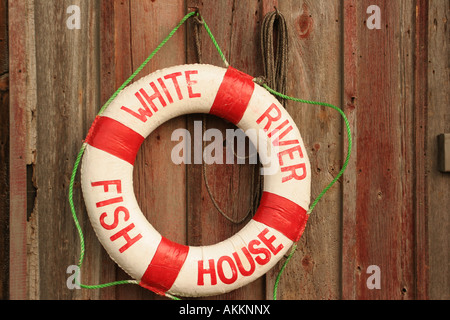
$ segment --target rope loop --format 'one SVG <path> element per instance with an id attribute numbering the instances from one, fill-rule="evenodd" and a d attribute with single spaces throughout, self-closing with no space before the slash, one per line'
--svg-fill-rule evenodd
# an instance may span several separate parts
<path id="1" fill-rule="evenodd" d="M 278 8 L 274 7 L 275 11 L 270 12 L 266 14 L 263 20 L 261 30 L 261 45 L 264 73 L 268 86 L 283 94 L 286 94 L 287 78 L 287 70 L 289 46 L 288 31 L 286 20 Z M 278 97 L 283 106 L 285 103 L 285 99 Z"/>

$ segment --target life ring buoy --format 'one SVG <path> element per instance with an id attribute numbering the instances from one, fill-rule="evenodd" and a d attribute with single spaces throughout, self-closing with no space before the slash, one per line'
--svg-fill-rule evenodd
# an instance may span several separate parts
<path id="1" fill-rule="evenodd" d="M 85 141 L 87 145 L 82 161 L 81 176 L 82 189 L 89 218 L 99 240 L 113 260 L 142 286 L 162 295 L 167 294 L 186 297 L 209 296 L 228 292 L 250 283 L 270 270 L 300 238 L 307 224 L 310 199 L 311 171 L 307 153 L 297 126 L 288 113 L 275 98 L 262 87 L 254 83 L 253 78 L 231 67 L 226 69 L 209 65 L 195 65 L 176 66 L 154 72 L 127 87 L 115 98 L 102 115 L 96 118 Z M 210 246 L 196 247 L 177 244 L 160 235 L 145 217 L 138 205 L 133 188 L 133 166 L 138 151 L 145 138 L 156 128 L 169 119 L 191 113 L 203 113 L 212 114 L 230 121 L 245 132 L 250 129 L 256 130 L 258 138 L 266 139 L 265 147 L 276 153 L 277 169 L 264 177 L 264 191 L 257 213 L 237 234 L 222 242 Z M 252 141 L 259 148 L 258 143 L 253 136 Z"/>

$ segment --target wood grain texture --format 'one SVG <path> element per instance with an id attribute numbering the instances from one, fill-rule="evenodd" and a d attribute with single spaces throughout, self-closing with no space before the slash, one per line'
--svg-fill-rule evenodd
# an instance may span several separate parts
<path id="1" fill-rule="evenodd" d="M 9 252 L 9 270 L 15 270 L 9 273 L 9 298 L 13 300 L 20 300 L 27 299 L 27 275 L 26 224 L 27 220 L 26 157 L 26 121 L 26 97 L 23 93 L 27 91 L 27 75 L 29 71 L 27 62 L 26 41 L 31 35 L 27 33 L 26 24 L 21 24 L 15 28 L 11 28 L 9 35 L 10 57 L 10 82 L 15 84 L 10 89 L 10 113 L 9 117 L 10 127 L 10 142 L 9 161 L 10 167 L 9 178 L 10 205 L 9 228 L 9 237 L 10 241 Z M 15 22 L 24 21 L 27 14 L 27 2 L 10 1 L 8 5 L 9 15 L 9 20 Z"/>
<path id="2" fill-rule="evenodd" d="M 37 137 L 36 179 L 37 195 L 35 212 L 39 217 L 39 294 L 38 299 L 93 299 L 98 297 L 98 292 L 90 291 L 68 290 L 66 285 L 67 267 L 78 263 L 79 241 L 71 215 L 67 196 L 73 163 L 89 126 L 97 111 L 99 90 L 97 61 L 97 3 L 88 1 L 61 1 L 57 2 L 35 1 L 36 33 Z M 85 214 L 79 181 L 74 187 L 74 200 L 82 228 L 85 232 L 86 256 L 82 272 L 82 283 L 98 283 L 99 273 L 90 270 L 98 271 L 99 253 L 98 241 L 93 242 L 94 237 Z M 69 5 L 79 5 L 82 29 L 69 30 L 66 25 L 66 21 L 69 16 L 66 12 Z"/>
<path id="3" fill-rule="evenodd" d="M 187 7 L 192 10 L 198 8 L 214 35 L 230 65 L 235 68 L 253 76 L 258 76 L 262 74 L 262 65 L 260 60 L 259 33 L 261 19 L 259 2 L 227 1 L 195 1 L 187 0 Z M 240 230 L 249 221 L 250 216 L 243 222 L 239 224 L 234 224 L 225 219 L 215 208 L 207 191 L 203 176 L 201 163 L 187 166 L 187 192 L 188 244 L 193 245 L 210 245 L 225 240 Z M 237 164 L 237 158 L 233 164 L 222 164 L 206 165 L 206 174 L 213 196 L 222 210 L 232 219 L 239 220 L 244 218 L 252 204 L 256 178 L 252 180 L 252 172 L 256 166 L 247 164 Z M 225 295 L 208 298 L 211 299 L 247 299 L 251 300 L 264 298 L 264 277 L 249 285 Z M 225 138 L 225 130 L 229 129 L 236 130 L 235 126 L 221 119 L 209 115 L 204 117 L 194 115 L 188 117 L 188 128 L 194 138 L 194 121 L 206 121 L 206 130 L 213 128 L 221 130 Z M 201 31 L 201 41 L 202 63 L 220 66 L 224 65 L 205 30 Z M 193 30 L 192 25 L 188 32 L 188 63 L 198 63 L 193 41 Z M 222 19 L 217 19 L 217 12 L 221 12 Z M 227 151 L 224 146 L 224 158 Z M 197 139 L 194 143 L 201 144 Z"/>
<path id="4" fill-rule="evenodd" d="M 7 29 L 8 27 L 8 1 L 4 0 L 0 2 L 0 235 L 6 235 L 0 237 L 0 300 L 6 300 L 9 296 L 9 237 L 8 233 L 9 219 L 9 126 L 9 113 L 10 109 L 9 104 L 9 45 Z"/>
<path id="5" fill-rule="evenodd" d="M 450 274 L 449 270 L 450 222 L 449 212 L 450 202 L 449 192 L 450 188 L 450 175 L 439 172 L 437 168 L 438 151 L 437 144 L 437 135 L 444 133 L 450 133 L 450 94 L 448 87 L 450 76 L 449 56 L 450 52 L 449 44 L 450 32 L 449 24 L 450 12 L 449 2 L 434 0 L 429 2 L 428 45 L 428 103 L 426 149 L 427 161 L 426 165 L 428 185 L 426 197 L 429 214 L 428 218 L 429 252 L 429 299 L 450 300 Z"/>
<path id="6" fill-rule="evenodd" d="M 350 160 L 346 171 L 343 176 L 343 194 L 342 235 L 341 298 L 354 300 L 356 297 L 356 291 L 352 289 L 356 287 L 356 281 L 355 272 L 360 272 L 355 264 L 357 251 L 357 243 L 354 232 L 347 232 L 347 230 L 352 230 L 356 227 L 357 204 L 354 198 L 357 193 L 357 187 L 356 183 L 357 171 L 358 140 L 356 138 L 358 135 L 358 128 L 357 123 L 358 119 L 356 105 L 358 89 L 357 85 L 358 73 L 358 61 L 356 58 L 358 44 L 357 31 L 357 13 L 356 0 L 348 0 L 343 5 L 343 23 L 344 59 L 343 63 L 345 72 L 343 74 L 344 87 L 343 92 L 343 107 L 352 129 L 352 156 Z M 344 149 L 348 149 L 348 141 L 344 142 Z"/>
<path id="7" fill-rule="evenodd" d="M 287 94 L 304 99 L 331 103 L 337 106 L 341 106 L 341 50 L 340 31 L 342 15 L 338 2 L 301 1 L 293 2 L 280 2 L 278 8 L 286 17 L 289 30 L 290 55 Z M 305 232 L 300 241 L 298 250 L 283 274 L 278 291 L 278 299 L 339 299 L 340 246 L 341 186 L 338 182 L 326 195 L 316 208 L 309 220 Z M 302 135 L 310 159 L 312 171 L 312 187 L 311 202 L 331 182 L 341 169 L 342 161 L 342 124 L 339 114 L 331 109 L 292 102 L 288 102 L 286 107 L 296 123 Z M 269 300 L 272 296 L 274 280 L 281 264 L 271 272 L 267 281 L 266 296 Z"/>
<path id="8" fill-rule="evenodd" d="M 106 76 L 100 92 L 104 103 L 114 92 L 144 61 L 148 56 L 179 22 L 185 14 L 184 1 L 157 2 L 151 1 L 102 1 L 101 44 L 101 75 Z M 184 165 L 174 165 L 171 159 L 171 150 L 175 144 L 171 141 L 171 134 L 175 129 L 187 127 L 185 117 L 179 117 L 168 122 L 159 127 L 146 139 L 139 152 L 135 163 L 134 176 L 135 193 L 140 207 L 150 222 L 163 236 L 179 243 L 186 244 L 186 230 L 185 169 Z M 185 63 L 185 27 L 182 27 L 141 72 L 136 79 L 160 69 Z M 160 299 L 153 293 L 138 286 L 121 286 L 105 290 L 102 294 L 103 299 Z M 109 258 L 104 254 L 104 264 L 108 271 L 103 280 L 107 282 L 130 278 L 121 269 L 105 261 Z"/>
<path id="9" fill-rule="evenodd" d="M 382 30 L 369 30 L 366 26 L 368 15 L 365 10 L 371 5 L 370 1 L 347 1 L 344 8 L 346 16 L 344 28 L 345 44 L 349 46 L 345 51 L 344 70 L 350 70 L 345 76 L 345 102 L 347 109 L 356 113 L 352 120 L 355 125 L 356 139 L 356 157 L 345 177 L 344 203 L 346 203 L 343 220 L 342 293 L 344 299 L 411 299 L 415 297 L 414 266 L 414 175 L 415 171 L 414 164 L 413 116 L 414 112 L 414 19 L 415 8 L 412 2 L 378 2 L 382 15 Z M 381 270 L 381 290 L 369 290 L 366 283 L 368 276 L 365 271 L 371 265 L 378 265 Z"/>
<path id="10" fill-rule="evenodd" d="M 100 89 L 101 104 L 105 103 L 120 85 L 128 78 L 132 71 L 131 59 L 123 58 L 131 56 L 130 41 L 130 13 L 129 2 L 104 0 L 100 2 L 100 76 L 101 80 Z M 116 281 L 118 272 L 117 267 L 103 248 L 101 251 L 101 283 L 106 283 Z M 100 291 L 100 298 L 104 300 L 116 299 L 116 287 L 110 287 Z"/>
<path id="11" fill-rule="evenodd" d="M 424 152 L 427 148 L 428 116 L 428 34 L 429 0 L 417 0 L 415 6 L 415 20 L 414 73 L 414 126 L 413 128 L 415 152 L 414 157 L 414 209 L 414 258 L 415 268 L 414 272 L 415 298 L 422 300 L 428 299 L 429 295 L 429 258 L 428 241 L 429 237 L 428 230 L 428 217 L 429 213 L 427 200 L 428 184 L 428 177 L 426 173 L 427 167 L 427 160 L 428 154 Z"/>

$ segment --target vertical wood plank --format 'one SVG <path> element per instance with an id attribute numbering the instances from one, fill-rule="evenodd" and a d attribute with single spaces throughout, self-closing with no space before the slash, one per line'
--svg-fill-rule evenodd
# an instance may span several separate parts
<path id="1" fill-rule="evenodd" d="M 450 94 L 448 88 L 444 89 L 443 84 L 448 83 L 450 78 L 449 55 L 450 50 L 449 46 L 450 32 L 449 24 L 450 6 L 447 1 L 431 0 L 429 4 L 429 12 L 428 35 L 429 40 L 428 55 L 429 66 L 428 71 L 428 102 L 426 152 L 427 157 L 426 170 L 428 182 L 428 189 L 426 194 L 429 214 L 428 221 L 429 247 L 429 298 L 435 300 L 450 300 L 450 273 L 449 269 L 450 225 L 449 209 L 450 203 L 449 191 L 450 187 L 450 175 L 439 172 L 437 167 L 438 151 L 436 137 L 440 134 L 450 132 Z"/>
<path id="2" fill-rule="evenodd" d="M 0 300 L 6 300 L 9 296 L 9 234 L 9 193 L 9 133 L 9 113 L 10 109 L 9 104 L 9 53 L 8 24 L 8 1 L 4 0 L 0 2 L 0 236 Z"/>
<path id="3" fill-rule="evenodd" d="M 228 1 L 199 1 L 187 0 L 188 9 L 193 10 L 198 9 L 212 31 L 223 52 L 231 66 L 255 77 L 262 74 L 262 65 L 260 59 L 259 34 L 261 8 L 258 2 Z M 189 244 L 194 246 L 209 245 L 225 240 L 240 230 L 249 221 L 249 217 L 239 224 L 233 224 L 223 217 L 215 208 L 207 191 L 203 177 L 202 164 L 192 164 L 187 167 L 187 185 L 188 237 Z M 221 209 L 230 217 L 235 220 L 243 220 L 251 206 L 256 186 L 252 178 L 253 165 L 239 165 L 235 158 L 235 164 L 206 165 L 206 176 L 213 195 Z M 207 299 L 264 299 L 264 277 L 251 284 L 226 295 L 211 297 Z M 221 119 L 209 116 L 188 116 L 188 127 L 193 137 L 195 129 L 194 121 L 206 121 L 206 130 L 213 128 L 221 130 L 225 138 L 225 130 L 230 129 L 236 130 L 235 126 Z M 201 36 L 202 63 L 211 64 L 223 67 L 223 63 L 207 34 L 203 28 Z M 188 32 L 188 62 L 193 63 L 198 62 L 193 43 L 192 25 Z M 222 13 L 218 19 L 218 12 Z M 200 140 L 193 143 L 201 143 Z"/>
<path id="4" fill-rule="evenodd" d="M 18 141 L 18 146 L 21 150 L 21 154 L 19 158 L 23 156 L 23 162 L 19 161 L 18 166 L 24 166 L 25 184 L 20 187 L 21 192 L 25 192 L 26 202 L 24 206 L 25 210 L 24 214 L 23 227 L 25 227 L 25 236 L 14 239 L 14 230 L 11 230 L 12 238 L 11 246 L 17 246 L 13 242 L 26 240 L 26 264 L 23 266 L 26 268 L 27 280 L 25 284 L 19 285 L 26 290 L 26 297 L 29 299 L 34 299 L 39 296 L 38 292 L 39 272 L 36 233 L 38 220 L 34 211 L 36 193 L 35 192 L 35 185 L 34 174 L 36 151 L 36 95 L 35 84 L 36 72 L 35 68 L 34 11 L 34 1 L 27 1 L 20 7 L 21 13 L 20 17 L 25 23 L 18 20 L 16 15 L 12 16 L 10 23 L 14 25 L 20 23 L 18 28 L 20 35 L 13 34 L 12 36 L 20 38 L 14 45 L 24 45 L 24 47 L 18 48 L 11 47 L 11 53 L 17 53 L 17 61 L 15 56 L 10 57 L 11 65 L 20 66 L 18 73 L 25 73 L 25 78 L 15 79 L 12 83 L 14 93 L 20 96 L 21 109 L 23 114 L 23 123 L 20 123 L 20 134 L 25 141 L 21 142 Z M 11 143 L 15 143 L 18 138 L 15 134 L 10 136 Z M 16 259 L 23 259 L 20 256 L 12 255 L 13 264 Z M 16 199 L 15 193 L 11 193 L 9 198 Z M 14 209 L 10 214 L 15 214 Z M 9 161 L 13 161 L 10 157 Z"/>
<path id="5" fill-rule="evenodd" d="M 355 199 L 357 192 L 356 180 L 357 176 L 357 167 L 358 141 L 356 138 L 358 135 L 357 116 L 356 107 L 357 93 L 358 61 L 356 57 L 358 47 L 357 34 L 357 9 L 356 4 L 357 0 L 349 0 L 342 3 L 344 15 L 343 19 L 344 23 L 343 33 L 344 69 L 345 71 L 343 75 L 344 87 L 343 106 L 352 129 L 352 156 L 343 177 L 343 191 L 342 238 L 341 297 L 342 299 L 356 300 L 356 278 L 353 272 L 359 271 L 356 264 L 357 244 L 354 232 L 346 232 L 354 229 L 356 225 L 357 205 Z M 348 142 L 345 142 L 344 149 L 348 148 Z"/>
<path id="6" fill-rule="evenodd" d="M 171 151 L 174 145 L 171 139 L 172 132 L 177 129 L 186 127 L 185 116 L 171 120 L 156 129 L 146 141 L 137 159 L 137 164 L 135 170 L 135 189 L 142 209 L 147 215 L 148 219 L 162 235 L 178 243 L 186 244 L 185 181 L 185 165 L 174 165 L 171 159 Z M 180 21 L 185 15 L 184 0 L 166 2 L 154 2 L 150 1 L 132 2 L 131 8 L 132 24 L 131 30 L 132 36 L 133 69 L 135 70 Z M 185 26 L 183 26 L 151 61 L 141 74 L 143 76 L 160 69 L 185 63 Z"/>
<path id="7" fill-rule="evenodd" d="M 171 140 L 171 135 L 174 130 L 186 127 L 184 116 L 171 120 L 158 127 L 145 141 L 137 157 L 134 178 L 135 191 L 141 208 L 150 222 L 164 237 L 181 244 L 186 244 L 186 234 L 185 165 L 174 165 L 171 159 L 171 150 L 174 144 Z M 170 1 L 131 1 L 131 42 L 133 70 L 137 68 L 179 22 L 185 14 L 185 4 L 183 0 L 174 0 Z M 151 61 L 141 74 L 143 76 L 160 69 L 185 63 L 185 27 L 184 25 Z M 161 298 L 144 289 L 139 288 L 143 298 L 156 299 Z"/>
<path id="8" fill-rule="evenodd" d="M 337 106 L 341 106 L 341 26 L 342 14 L 339 2 L 325 1 L 280 1 L 278 8 L 285 16 L 291 33 L 289 38 L 290 48 L 290 56 L 287 94 L 304 99 L 331 103 Z M 304 234 L 299 243 L 299 248 L 283 274 L 278 290 L 278 299 L 338 299 L 340 294 L 339 282 L 340 262 L 341 210 L 341 186 L 338 182 L 326 195 L 318 205 L 309 220 Z M 312 168 L 312 187 L 311 202 L 329 184 L 338 173 L 342 165 L 342 124 L 339 114 L 327 108 L 288 102 L 287 109 L 297 124 L 304 140 Z M 273 269 L 267 281 L 267 298 L 272 299 L 273 285 L 281 264 Z"/>
<path id="9" fill-rule="evenodd" d="M 429 239 L 427 226 L 428 220 L 428 206 L 427 201 L 428 179 L 426 172 L 427 166 L 427 154 L 426 152 L 428 120 L 428 24 L 429 4 L 429 0 L 416 0 L 415 7 L 415 14 L 414 81 L 414 126 L 415 168 L 414 166 L 415 173 L 414 190 L 415 194 L 414 213 L 414 246 L 415 278 L 414 298 L 422 300 L 429 298 L 429 276 L 428 272 L 429 266 L 428 239 Z"/>
<path id="10" fill-rule="evenodd" d="M 98 104 L 98 70 L 96 49 L 97 45 L 97 2 L 89 1 L 63 1 L 57 2 L 35 1 L 36 49 L 37 131 L 36 185 L 37 189 L 37 196 L 35 212 L 39 217 L 39 237 L 40 299 L 93 299 L 99 296 L 97 291 L 70 290 L 66 287 L 67 267 L 78 263 L 79 239 L 71 215 L 67 197 L 70 177 L 74 161 L 87 131 L 88 123 L 94 119 Z M 90 240 L 94 238 L 93 232 L 89 230 L 87 218 L 84 209 L 80 186 L 78 181 L 74 189 L 74 200 L 80 223 L 85 233 L 86 247 L 86 258 L 82 270 L 82 283 L 99 283 L 98 259 L 98 245 Z M 68 18 L 67 9 L 72 4 L 80 7 L 81 29 L 69 29 L 65 23 Z"/>
<path id="11" fill-rule="evenodd" d="M 104 104 L 117 89 L 132 73 L 131 49 L 130 10 L 130 1 L 118 1 L 102 0 L 100 4 L 100 76 L 102 80 L 100 86 L 100 90 L 101 104 Z M 101 254 L 101 265 L 102 271 L 101 282 L 106 283 L 116 281 L 119 271 L 117 266 L 102 247 Z M 117 287 L 109 287 L 101 290 L 100 295 L 101 299 L 108 300 L 116 299 L 116 295 Z M 120 274 L 124 279 L 126 275 Z"/>
<path id="12" fill-rule="evenodd" d="M 369 30 L 366 25 L 369 15 L 365 12 L 372 3 L 368 1 L 345 1 L 344 10 L 347 14 L 344 25 L 346 53 L 344 70 L 350 70 L 345 79 L 345 102 L 347 108 L 356 112 L 356 153 L 356 158 L 345 177 L 346 182 L 355 179 L 355 184 L 345 183 L 344 202 L 355 202 L 346 205 L 343 218 L 342 295 L 343 299 L 412 299 L 415 295 L 414 270 L 414 141 L 413 137 L 414 91 L 414 22 L 415 12 L 414 3 L 378 1 L 382 16 L 382 30 Z M 366 271 L 370 265 L 378 265 L 381 270 L 381 290 L 369 290 L 366 281 L 369 276 Z"/>
<path id="13" fill-rule="evenodd" d="M 10 54 L 10 81 L 14 84 L 10 89 L 10 114 L 9 123 L 14 124 L 10 128 L 10 177 L 9 184 L 10 198 L 9 237 L 10 241 L 9 256 L 9 270 L 15 270 L 9 273 L 9 299 L 14 300 L 22 300 L 27 299 L 27 274 L 26 227 L 27 218 L 26 173 L 26 130 L 22 130 L 26 127 L 26 95 L 22 94 L 27 90 L 27 63 L 26 40 L 28 35 L 25 24 L 19 24 L 19 20 L 24 22 L 27 14 L 27 2 L 9 1 L 9 18 L 10 24 L 15 24 L 18 28 L 11 28 L 9 32 Z"/>
<path id="14" fill-rule="evenodd" d="M 101 74 L 105 76 L 107 80 L 102 87 L 102 100 L 106 101 L 113 93 L 144 61 L 148 56 L 180 21 L 185 14 L 185 4 L 183 0 L 163 2 L 158 2 L 150 1 L 102 1 L 102 67 Z M 134 187 L 138 203 L 149 221 L 162 235 L 171 240 L 182 244 L 186 244 L 186 230 L 185 169 L 184 165 L 174 165 L 171 159 L 171 150 L 174 145 L 171 140 L 171 134 L 175 129 L 187 127 L 185 117 L 179 117 L 168 122 L 159 127 L 146 139 L 139 152 L 136 160 L 134 172 Z M 141 72 L 136 79 L 163 68 L 185 63 L 185 27 L 182 27 Z M 138 286 L 121 286 L 115 288 L 115 299 L 160 299 L 153 293 Z M 120 268 L 116 268 L 116 279 L 122 279 L 130 278 Z"/>

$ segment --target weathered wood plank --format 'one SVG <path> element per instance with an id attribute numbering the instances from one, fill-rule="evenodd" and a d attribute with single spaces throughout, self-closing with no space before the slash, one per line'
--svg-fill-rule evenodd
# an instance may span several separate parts
<path id="1" fill-rule="evenodd" d="M 291 33 L 289 38 L 290 54 L 287 94 L 304 99 L 327 102 L 340 107 L 341 101 L 341 27 L 342 15 L 339 2 L 327 1 L 279 1 L 278 9 L 285 15 Z M 305 232 L 300 241 L 298 250 L 284 272 L 278 290 L 278 299 L 339 299 L 340 246 L 341 188 L 339 182 L 327 194 L 318 205 L 309 220 Z M 287 109 L 295 121 L 303 137 L 312 167 L 312 201 L 326 187 L 339 172 L 342 164 L 342 124 L 339 114 L 328 108 L 288 102 Z M 271 298 L 275 278 L 281 265 L 280 263 L 267 280 L 267 298 Z"/>
<path id="2" fill-rule="evenodd" d="M 98 70 L 96 50 L 97 18 L 97 2 L 87 1 L 63 1 L 57 2 L 35 1 L 36 51 L 37 125 L 37 141 L 36 176 L 37 196 L 35 212 L 39 217 L 39 299 L 57 299 L 96 298 L 99 294 L 94 291 L 69 290 L 66 286 L 66 267 L 78 263 L 79 240 L 71 215 L 67 198 L 70 177 L 74 161 L 87 131 L 98 109 Z M 99 272 L 90 272 L 98 269 L 99 258 L 97 242 L 90 241 L 94 238 L 85 214 L 79 181 L 74 187 L 74 199 L 80 222 L 85 233 L 86 243 L 86 256 L 82 271 L 82 283 L 97 283 L 99 279 Z M 72 5 L 77 5 L 80 9 L 81 29 L 69 29 L 66 24 L 68 17 L 67 8 Z"/>
<path id="3" fill-rule="evenodd" d="M 431 0 L 429 4 L 428 45 L 428 59 L 429 63 L 428 74 L 428 121 L 426 143 L 426 153 L 427 157 L 426 170 L 428 185 L 428 189 L 426 194 L 429 214 L 428 221 L 429 249 L 429 299 L 450 300 L 450 274 L 449 270 L 450 224 L 449 210 L 450 204 L 449 192 L 450 188 L 450 175 L 439 172 L 437 168 L 438 151 L 436 137 L 443 133 L 450 133 L 450 94 L 448 88 L 450 77 L 449 56 L 450 50 L 449 46 L 450 30 L 449 26 L 450 8 L 448 1 Z"/>
<path id="4" fill-rule="evenodd" d="M 10 59 L 10 80 L 13 84 L 10 89 L 10 124 L 15 124 L 10 127 L 10 164 L 9 181 L 10 203 L 9 232 L 10 245 L 9 252 L 9 270 L 15 270 L 9 273 L 9 298 L 13 300 L 27 299 L 27 271 L 26 230 L 27 216 L 26 151 L 26 111 L 26 97 L 23 93 L 27 91 L 27 82 L 28 66 L 27 62 L 26 41 L 29 36 L 26 29 L 26 25 L 19 22 L 26 21 L 27 11 L 27 2 L 9 1 L 9 25 L 16 24 L 17 28 L 10 28 L 9 33 Z"/>
<path id="5" fill-rule="evenodd" d="M 345 101 L 347 109 L 356 111 L 355 127 L 356 137 L 356 158 L 345 177 L 346 182 L 356 179 L 353 183 L 345 183 L 344 202 L 351 202 L 345 206 L 348 211 L 344 211 L 342 271 L 342 299 L 409 299 L 415 296 L 414 269 L 414 143 L 413 139 L 414 85 L 413 59 L 414 55 L 414 4 L 409 2 L 395 2 L 379 1 L 382 17 L 381 30 L 370 30 L 365 26 L 369 16 L 365 11 L 371 5 L 370 1 L 349 1 L 344 4 L 344 11 L 347 15 L 344 21 L 345 46 L 350 46 L 345 51 L 347 55 L 344 60 L 344 70 L 349 70 L 349 74 L 345 77 Z M 381 290 L 369 290 L 366 283 L 368 276 L 365 271 L 371 265 L 378 265 L 381 270 Z"/>
<path id="6" fill-rule="evenodd" d="M 9 296 L 9 229 L 9 174 L 9 109 L 9 42 L 7 30 L 8 30 L 8 1 L 4 0 L 0 2 L 0 160 L 0 236 L 0 246 L 0 300 L 6 300 Z"/>
<path id="7" fill-rule="evenodd" d="M 171 159 L 171 150 L 174 145 L 171 139 L 172 132 L 177 129 L 186 127 L 184 116 L 165 123 L 155 130 L 145 141 L 137 157 L 134 178 L 136 195 L 141 208 L 152 225 L 165 237 L 171 240 L 186 245 L 186 234 L 185 165 L 174 165 Z M 135 70 L 180 21 L 185 14 L 185 5 L 183 0 L 161 1 L 131 1 L 131 44 L 133 69 Z M 146 68 L 141 72 L 142 76 L 163 68 L 185 63 L 185 26 L 183 26 L 152 60 Z M 139 288 L 144 298 L 155 299 L 160 297 L 144 289 Z"/>
<path id="8" fill-rule="evenodd" d="M 343 187 L 342 242 L 341 291 L 342 291 L 341 298 L 345 299 L 356 300 L 356 291 L 352 289 L 356 287 L 356 278 L 353 273 L 357 271 L 356 261 L 357 245 L 354 232 L 345 232 L 350 229 L 353 230 L 356 225 L 357 205 L 354 198 L 357 193 L 356 179 L 357 177 L 357 165 L 358 141 L 356 138 L 358 134 L 356 103 L 358 89 L 356 80 L 358 76 L 357 62 L 356 55 L 358 45 L 357 38 L 357 9 L 356 4 L 357 0 L 350 0 L 343 3 L 344 23 L 343 33 L 344 59 L 344 69 L 345 71 L 343 75 L 344 87 L 343 107 L 352 129 L 352 157 L 343 178 Z M 347 139 L 343 146 L 345 151 L 348 147 Z"/>
<path id="9" fill-rule="evenodd" d="M 135 189 L 142 209 L 147 215 L 148 220 L 160 231 L 162 235 L 178 243 L 186 244 L 185 183 L 185 165 L 174 165 L 171 156 L 171 151 L 174 145 L 171 139 L 172 132 L 177 129 L 186 127 L 184 116 L 167 122 L 156 129 L 146 141 L 138 157 L 135 172 Z M 177 0 L 168 2 L 162 2 L 142 1 L 138 3 L 132 2 L 131 12 L 132 22 L 132 37 L 133 69 L 137 68 L 179 22 L 185 14 L 184 1 Z M 141 75 L 145 75 L 160 69 L 185 63 L 185 26 L 183 26 L 151 61 L 147 67 L 142 71 Z M 153 29 L 153 33 L 148 31 Z"/>
<path id="10" fill-rule="evenodd" d="M 262 65 L 259 59 L 260 53 L 259 43 L 260 11 L 260 5 L 256 2 L 228 1 L 195 1 L 187 0 L 187 7 L 191 9 L 198 8 L 211 29 L 230 65 L 235 68 L 254 76 L 262 75 Z M 227 239 L 241 229 L 250 218 L 239 224 L 231 223 L 218 212 L 211 201 L 204 182 L 201 164 L 193 164 L 187 167 L 187 182 L 188 244 L 197 246 L 213 244 Z M 206 174 L 213 196 L 222 210 L 230 217 L 235 220 L 243 220 L 251 206 L 254 191 L 256 186 L 252 180 L 252 171 L 256 169 L 251 165 L 239 165 L 236 160 L 233 165 L 206 165 Z M 264 295 L 264 279 L 262 278 L 253 283 L 231 293 L 208 299 L 262 299 Z M 201 37 L 202 63 L 224 66 L 224 65 L 206 32 L 202 29 Z M 235 126 L 221 119 L 210 116 L 189 116 L 188 121 L 188 127 L 193 137 L 194 131 L 194 121 L 206 121 L 206 130 L 213 128 L 221 130 L 224 134 L 226 129 L 236 129 Z M 198 62 L 193 43 L 193 28 L 188 29 L 188 62 L 194 63 Z M 221 12 L 221 19 L 217 17 L 217 12 Z M 200 140 L 193 143 L 201 143 Z"/>
<path id="11" fill-rule="evenodd" d="M 102 79 L 100 87 L 101 104 L 105 103 L 123 82 L 132 74 L 131 47 L 130 12 L 130 1 L 118 1 L 102 0 L 100 4 L 100 76 Z M 116 281 L 118 276 L 118 267 L 111 259 L 104 249 L 102 249 L 101 268 L 102 271 L 101 282 L 106 283 Z M 116 299 L 116 295 L 117 287 L 111 287 L 100 290 L 100 296 L 102 300 L 112 300 Z M 123 278 L 130 279 L 122 273 L 119 275 Z"/>
<path id="12" fill-rule="evenodd" d="M 164 2 L 144 1 L 103 1 L 102 8 L 102 30 L 105 34 L 102 38 L 102 67 L 101 74 L 105 74 L 108 80 L 102 87 L 102 98 L 105 102 L 109 97 L 141 64 L 148 56 L 179 22 L 185 13 L 184 0 Z M 185 175 L 185 167 L 181 165 L 175 165 L 171 159 L 171 149 L 173 145 L 170 134 L 176 129 L 186 127 L 185 118 L 181 117 L 172 120 L 159 127 L 147 138 L 137 156 L 134 174 L 135 193 L 140 207 L 150 222 L 163 236 L 182 244 L 186 244 Z M 185 63 L 185 27 L 182 27 L 174 36 L 138 75 L 137 79 L 159 69 Z M 121 286 L 114 289 L 116 299 L 158 299 L 159 297 L 149 291 L 139 287 L 131 286 Z M 130 277 L 117 267 L 117 279 L 126 279 Z"/>
<path id="13" fill-rule="evenodd" d="M 428 206 L 427 201 L 428 179 L 426 174 L 427 158 L 426 148 L 427 140 L 428 116 L 428 24 L 429 4 L 429 0 L 417 0 L 415 7 L 415 16 L 414 79 L 414 108 L 413 113 L 414 125 L 413 129 L 414 135 L 415 159 L 414 166 L 414 201 L 415 199 L 414 208 L 414 256 L 415 268 L 414 273 L 415 287 L 414 298 L 422 300 L 428 299 L 429 295 L 429 273 L 428 275 L 429 263 L 428 240 L 429 238 L 427 225 L 428 221 Z"/>

